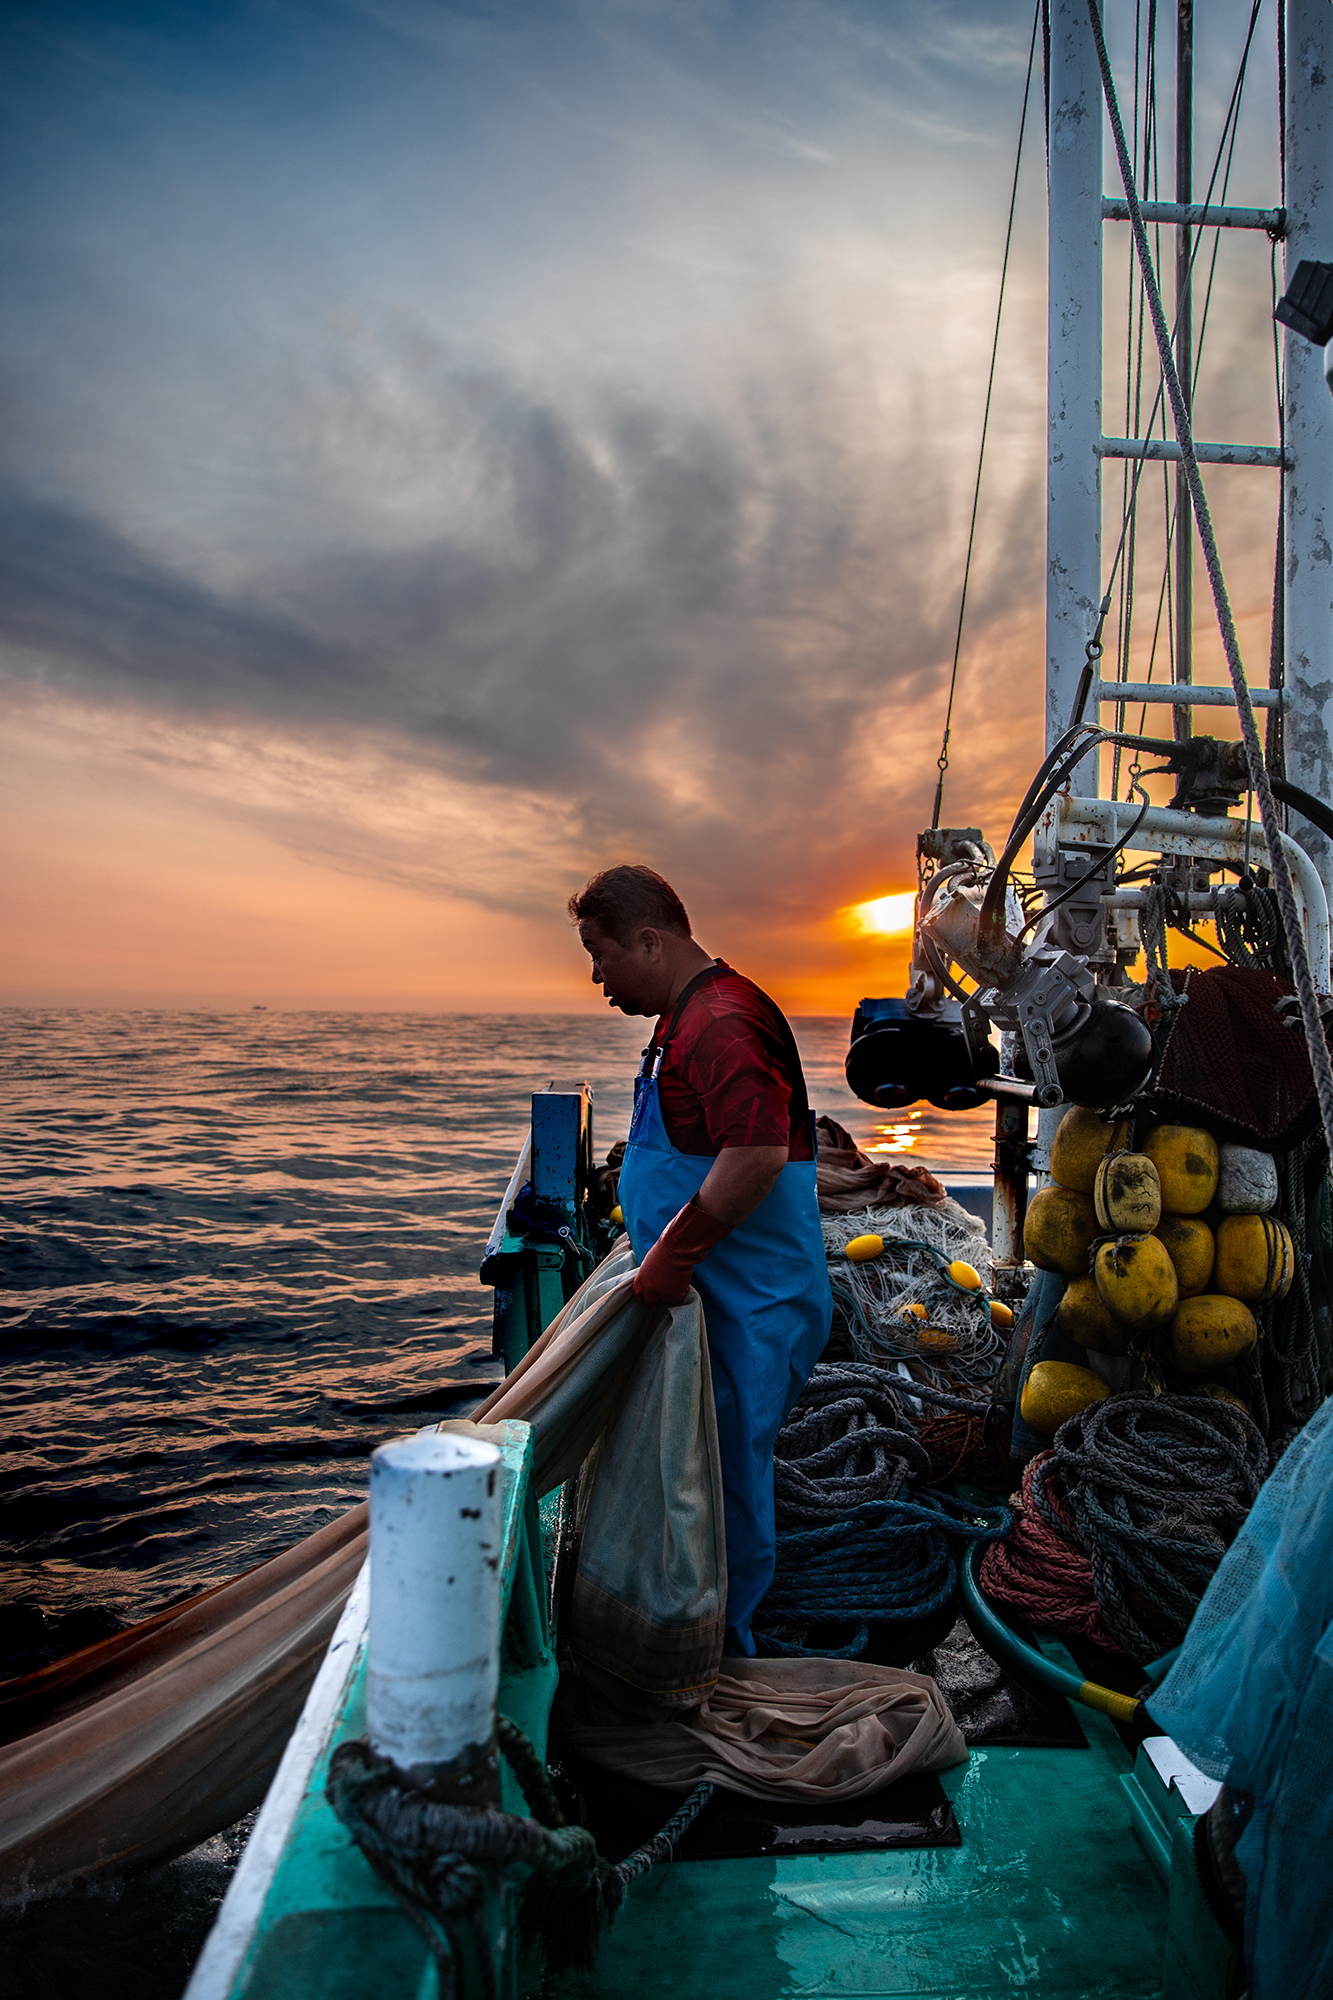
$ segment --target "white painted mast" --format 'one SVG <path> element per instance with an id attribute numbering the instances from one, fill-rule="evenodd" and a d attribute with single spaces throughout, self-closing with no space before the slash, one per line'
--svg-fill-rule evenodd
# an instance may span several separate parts
<path id="1" fill-rule="evenodd" d="M 1284 738 L 1289 781 L 1327 802 L 1333 802 L 1333 399 L 1324 380 L 1322 350 L 1290 331 L 1285 340 L 1285 439 L 1292 466 L 1286 478 L 1284 627 L 1286 695 Z M 1333 263 L 1333 13 L 1328 0 L 1286 0 L 1287 78 L 1286 111 L 1286 282 L 1303 258 Z M 1333 845 L 1304 819 L 1293 814 L 1292 833 L 1314 860 L 1333 903 Z"/>
<path id="2" fill-rule="evenodd" d="M 1053 0 L 1050 12 L 1049 99 L 1048 360 L 1048 462 L 1045 741 L 1047 750 L 1068 726 L 1100 599 L 1100 458 L 1102 370 L 1102 163 L 1104 118 L 1099 74 L 1085 0 Z M 1097 760 L 1088 757 L 1070 781 L 1076 792 L 1096 792 Z"/>

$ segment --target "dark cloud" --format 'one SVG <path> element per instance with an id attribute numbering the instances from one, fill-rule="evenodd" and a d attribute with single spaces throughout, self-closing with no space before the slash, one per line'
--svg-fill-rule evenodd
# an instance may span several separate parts
<path id="1" fill-rule="evenodd" d="M 1030 10 L 1012 0 L 766 0 L 764 5 L 448 5 L 412 0 L 140 10 L 56 5 L 20 11 L 5 138 L 15 168 L 4 301 L 10 484 L 0 492 L 0 626 L 13 666 L 89 702 L 388 745 L 393 758 L 507 795 L 542 797 L 591 861 L 627 849 L 728 888 L 763 916 L 827 900 L 834 878 L 904 865 L 933 784 Z M 954 752 L 971 811 L 1020 791 L 1039 722 L 1036 689 L 1041 568 L 1041 148 L 1032 142 L 1020 213 Z M 374 866 L 374 831 L 361 826 L 356 866 Z"/>
<path id="2" fill-rule="evenodd" d="M 445 535 L 404 548 L 353 547 L 275 560 L 263 577 L 225 590 L 146 552 L 121 531 L 74 506 L 0 490 L 0 632 L 42 676 L 73 693 L 318 729 L 369 728 L 499 787 L 521 786 L 579 806 L 592 841 L 613 836 L 691 846 L 677 799 L 685 791 L 701 838 L 727 828 L 743 855 L 793 841 L 792 800 L 804 800 L 800 841 L 808 861 L 822 841 L 815 798 L 835 790 L 868 722 L 897 693 L 912 699 L 937 678 L 944 637 L 923 577 L 922 538 L 940 504 L 900 481 L 896 503 L 867 496 L 863 468 L 831 447 L 803 468 L 780 437 L 760 451 L 719 428 L 623 403 L 584 425 L 490 377 L 457 385 L 471 413 L 467 484 L 486 532 Z M 918 550 L 917 577 L 905 587 L 899 573 L 909 543 Z"/>

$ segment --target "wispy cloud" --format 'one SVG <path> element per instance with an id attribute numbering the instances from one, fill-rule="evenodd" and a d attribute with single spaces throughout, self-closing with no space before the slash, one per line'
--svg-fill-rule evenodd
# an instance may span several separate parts
<path id="1" fill-rule="evenodd" d="M 6 141 L 16 165 L 4 326 L 11 442 L 0 508 L 3 671 L 44 690 L 73 734 L 101 731 L 128 773 L 137 759 L 331 865 L 511 909 L 537 908 L 571 872 L 627 851 L 655 861 L 758 936 L 899 883 L 933 785 L 1029 16 L 1026 5 L 608 0 L 475 9 L 403 0 L 314 8 L 288 3 L 173 14 L 57 5 L 14 17 Z M 1034 137 L 1019 226 L 954 745 L 960 810 L 1004 812 L 1036 747 L 1041 640 L 1043 385 L 1040 141 Z"/>

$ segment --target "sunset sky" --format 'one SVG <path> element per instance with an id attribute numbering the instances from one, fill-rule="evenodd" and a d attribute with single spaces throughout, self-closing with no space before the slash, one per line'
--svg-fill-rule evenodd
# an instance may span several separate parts
<path id="1" fill-rule="evenodd" d="M 0 35 L 0 364 L 3 370 L 0 566 L 3 1001 L 10 1004 L 569 1009 L 600 1006 L 562 912 L 569 890 L 611 860 L 649 860 L 682 891 L 702 942 L 766 983 L 796 1012 L 837 1011 L 901 984 L 904 947 L 846 912 L 912 887 L 915 831 L 929 819 L 1031 16 L 1029 0 L 472 0 L 294 0 L 87 6 L 9 6 Z M 1037 71 L 945 813 L 1001 836 L 1040 750 L 1044 421 L 1044 182 Z M 1259 237 L 1222 260 L 1199 427 L 1203 436 L 1273 437 L 1268 245 Z M 1263 679 L 1275 491 L 1268 475 L 1224 472 L 1213 483 L 1253 678 Z M 1230 200 L 1273 202 L 1271 23 L 1257 41 Z M 1200 153 L 1217 133 L 1248 9 L 1218 0 L 1199 64 Z M 1109 344 L 1125 342 L 1109 284 Z"/>

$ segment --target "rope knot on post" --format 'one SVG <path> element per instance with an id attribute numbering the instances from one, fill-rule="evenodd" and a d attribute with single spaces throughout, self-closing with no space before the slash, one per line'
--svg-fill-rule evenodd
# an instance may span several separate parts
<path id="1" fill-rule="evenodd" d="M 566 1824 L 537 1753 L 516 1725 L 501 1717 L 497 1738 L 535 1816 L 525 1819 L 490 1806 L 460 1805 L 438 1795 L 440 1782 L 424 1787 L 361 1739 L 340 1744 L 331 1760 L 326 1794 L 336 1815 L 433 1951 L 443 2000 L 466 1991 L 471 1971 L 485 2000 L 496 2000 L 506 1931 L 494 1943 L 484 1918 L 488 1893 L 499 1897 L 503 1913 L 516 1889 L 515 1871 L 528 1871 L 518 1895 L 518 1931 L 525 1946 L 540 1941 L 551 1973 L 589 1968 L 630 1884 L 672 1854 L 675 1844 L 711 1798 L 714 1786 L 699 1784 L 654 1839 L 614 1866 L 601 1856 L 590 1831 Z"/>

